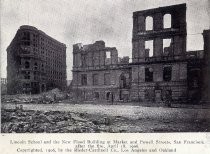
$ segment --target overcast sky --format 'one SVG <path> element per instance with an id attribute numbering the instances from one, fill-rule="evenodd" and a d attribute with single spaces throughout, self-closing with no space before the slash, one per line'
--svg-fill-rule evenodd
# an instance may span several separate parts
<path id="1" fill-rule="evenodd" d="M 15 35 L 18 28 L 22 25 L 32 25 L 43 31 L 47 34 L 61 42 L 66 44 L 67 48 L 67 79 L 71 79 L 72 59 L 72 44 L 79 43 L 88 44 L 93 43 L 97 40 L 104 40 L 107 46 L 117 47 L 119 56 L 131 56 L 132 50 L 131 46 L 132 32 L 132 13 L 135 11 L 144 10 L 157 7 L 172 5 L 174 4 L 187 3 L 187 23 L 188 33 L 187 50 L 194 50 L 203 49 L 203 42 L 202 33 L 204 29 L 209 29 L 209 20 L 208 11 L 210 7 L 207 0 L 14 0 L 1 0 L 1 77 L 6 77 L 6 49 Z"/>

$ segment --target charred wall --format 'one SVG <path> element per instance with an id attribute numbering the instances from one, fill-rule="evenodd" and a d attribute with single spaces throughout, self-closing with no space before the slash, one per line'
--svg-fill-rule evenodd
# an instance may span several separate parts
<path id="1" fill-rule="evenodd" d="M 176 56 L 177 58 L 181 58 L 185 55 L 186 49 L 186 37 L 187 33 L 186 30 L 186 4 L 181 4 L 179 5 L 171 6 L 158 8 L 142 11 L 134 12 L 133 15 L 133 32 L 132 47 L 133 45 L 132 54 L 133 62 L 141 62 L 146 60 L 144 59 L 148 56 L 146 52 L 145 42 L 148 41 L 153 41 L 153 57 L 172 56 Z M 168 52 L 163 51 L 167 49 L 163 49 L 163 40 L 165 39 L 170 39 L 171 41 L 170 45 L 168 46 Z M 166 22 L 164 17 L 168 15 L 169 17 L 168 21 L 169 20 L 167 24 L 170 24 L 166 27 L 164 27 L 164 23 Z M 151 19 L 150 25 L 147 24 L 147 20 Z M 147 25 L 148 26 L 152 27 L 149 29 L 147 29 Z"/>
<path id="2" fill-rule="evenodd" d="M 132 62 L 127 58 L 119 60 L 116 48 L 106 47 L 104 41 L 96 41 L 95 43 L 87 45 L 77 44 L 73 45 L 73 84 L 74 89 L 77 93 L 77 98 L 84 100 L 97 100 L 97 102 L 107 101 L 107 96 L 111 96 L 116 101 L 134 101 L 143 102 L 147 101 L 152 102 L 162 102 L 166 100 L 166 93 L 170 94 L 171 100 L 179 102 L 194 102 L 198 103 L 204 94 L 201 94 L 201 91 L 205 90 L 206 98 L 209 93 L 209 62 L 209 31 L 204 31 L 204 51 L 194 51 L 186 52 L 186 45 L 187 28 L 186 17 L 186 4 L 181 4 L 170 6 L 134 12 L 133 15 L 132 53 Z M 105 84 L 107 80 L 105 76 L 108 76 L 110 85 Z M 106 53 L 109 52 L 109 57 Z"/>
<path id="3" fill-rule="evenodd" d="M 95 43 L 86 45 L 78 44 L 73 45 L 73 82 L 72 82 L 74 94 L 76 99 L 93 101 L 96 100 L 104 101 L 119 100 L 124 98 L 129 99 L 129 94 L 128 90 L 130 87 L 131 69 L 128 65 L 128 59 L 124 58 L 118 61 L 118 53 L 116 47 L 106 47 L 104 41 L 96 41 Z"/>

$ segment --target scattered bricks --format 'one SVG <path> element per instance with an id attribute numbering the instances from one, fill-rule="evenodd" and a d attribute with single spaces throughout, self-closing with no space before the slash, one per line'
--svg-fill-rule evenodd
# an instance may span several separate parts
<path id="1" fill-rule="evenodd" d="M 99 121 L 95 120 L 93 120 L 92 123 L 96 125 L 99 125 L 101 123 Z"/>
<path id="2" fill-rule="evenodd" d="M 27 104 L 31 103 L 36 104 L 46 104 L 57 103 L 61 100 L 67 99 L 66 98 L 66 93 L 61 91 L 57 88 L 52 90 L 41 94 L 33 95 L 18 94 L 16 95 L 4 95 L 2 99 L 1 98 L 2 103 L 13 103 L 18 104 L 22 103 Z M 19 107 L 15 108 L 18 109 L 18 108 Z"/>
<path id="3" fill-rule="evenodd" d="M 19 109 L 22 111 L 23 109 L 23 105 L 20 105 Z"/>
<path id="4" fill-rule="evenodd" d="M 64 121 L 60 121 L 56 123 L 58 125 L 56 126 L 63 127 L 68 125 L 68 122 Z"/>
<path id="5" fill-rule="evenodd" d="M 21 113 L 20 110 L 15 110 L 12 112 L 8 110 L 2 110 L 2 127 L 1 125 L 2 132 L 7 133 L 15 132 L 20 133 L 24 133 L 31 132 L 29 133 L 37 132 L 35 133 L 50 132 L 48 133 L 53 132 L 53 133 L 58 132 L 93 132 L 93 128 L 89 129 L 89 127 L 93 127 L 95 125 L 91 122 L 89 122 L 85 119 L 80 118 L 79 115 L 74 115 L 74 118 L 72 118 L 70 113 L 65 112 L 53 111 L 46 112 L 38 111 L 27 111 L 23 110 Z M 77 127 L 73 126 L 77 123 Z M 69 127 L 66 130 L 65 127 Z"/>
<path id="6" fill-rule="evenodd" d="M 18 122 L 20 118 L 21 117 L 15 116 L 10 116 L 9 119 L 10 122 Z"/>
<path id="7" fill-rule="evenodd" d="M 79 117 L 80 116 L 74 115 L 72 115 L 72 118 L 74 121 L 87 122 L 87 120 Z"/>
<path id="8" fill-rule="evenodd" d="M 105 117 L 104 120 L 104 124 L 106 125 L 110 125 L 111 121 L 109 118 Z"/>
<path id="9" fill-rule="evenodd" d="M 71 114 L 67 114 L 69 115 L 64 115 L 64 119 L 65 121 L 70 120 L 72 119 Z"/>
<path id="10" fill-rule="evenodd" d="M 113 133 L 119 133 L 121 131 L 119 129 L 114 127 L 112 128 L 110 127 L 108 131 L 108 132 Z"/>
<path id="11" fill-rule="evenodd" d="M 75 128 L 75 126 L 68 126 L 64 128 L 66 131 L 67 132 L 74 132 Z"/>
<path id="12" fill-rule="evenodd" d="M 78 114 L 81 116 L 79 117 L 84 117 L 86 115 L 83 113 Z"/>
<path id="13" fill-rule="evenodd" d="M 11 110 L 2 109 L 2 123 L 1 127 L 2 133 L 10 133 L 14 132 L 19 133 L 70 133 L 80 133 L 113 132 L 120 132 L 120 128 L 118 129 L 110 129 L 110 125 L 111 121 L 109 117 L 97 117 L 90 115 L 86 114 L 74 113 L 67 112 L 53 111 L 35 111 L 29 110 L 31 111 L 23 110 L 22 112 L 19 110 L 15 110 L 11 111 Z M 94 119 L 89 119 L 92 118 Z M 125 129 L 121 130 L 122 131 Z"/>
<path id="14" fill-rule="evenodd" d="M 54 119 L 52 115 L 51 115 L 47 116 L 46 117 L 47 121 L 52 124 L 56 123 L 54 121 Z"/>
<path id="15" fill-rule="evenodd" d="M 29 131 L 30 125 L 31 124 L 25 124 L 23 128 L 23 133 L 25 133 Z"/>
<path id="16" fill-rule="evenodd" d="M 13 132 L 16 132 L 18 129 L 18 124 L 13 124 L 11 128 L 12 133 Z"/>
<path id="17" fill-rule="evenodd" d="M 80 133 L 105 132 L 109 132 L 110 119 L 108 117 L 102 118 L 98 120 L 92 120 L 83 118 L 88 116 L 87 114 L 73 113 L 68 112 L 52 111 L 46 112 L 48 111 L 34 111 L 30 110 L 30 111 L 25 110 L 21 111 L 19 109 L 17 110 L 12 110 L 14 111 L 4 109 L 3 111 L 2 109 L 2 122 L 1 129 L 3 133 L 10 133 L 14 132 L 19 133 L 58 133 L 56 132 L 65 133 Z M 95 117 L 90 116 L 90 117 L 95 118 Z"/>
<path id="18" fill-rule="evenodd" d="M 82 132 L 81 128 L 77 127 L 73 130 L 75 133 L 82 133 Z"/>
<path id="19" fill-rule="evenodd" d="M 12 124 L 13 123 L 6 123 L 3 125 L 2 123 L 1 129 L 5 131 L 3 132 L 11 133 L 10 128 L 11 130 Z"/>
<path id="20" fill-rule="evenodd" d="M 97 125 L 96 127 L 94 127 L 92 131 L 95 133 L 100 133 L 101 131 Z"/>

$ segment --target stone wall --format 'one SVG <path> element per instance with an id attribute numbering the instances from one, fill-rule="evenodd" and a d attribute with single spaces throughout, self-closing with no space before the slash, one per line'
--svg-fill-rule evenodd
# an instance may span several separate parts
<path id="1" fill-rule="evenodd" d="M 132 68 L 132 77 L 131 92 L 130 99 L 134 101 L 144 101 L 146 100 L 145 95 L 146 95 L 146 91 L 149 91 L 149 93 L 153 93 L 150 98 L 149 100 L 151 101 L 155 101 L 155 92 L 156 90 L 160 90 L 160 94 L 162 98 L 163 101 L 164 99 L 164 94 L 166 90 L 171 90 L 172 92 L 172 99 L 175 100 L 179 100 L 181 99 L 186 101 L 187 97 L 187 65 L 186 61 L 181 63 L 166 63 L 154 64 L 134 65 Z M 163 78 L 163 68 L 166 66 L 170 66 L 172 67 L 171 76 L 171 80 L 169 81 L 164 81 Z M 153 74 L 153 81 L 151 82 L 145 82 L 145 68 L 149 68 L 147 67 L 152 68 Z"/>
<path id="2" fill-rule="evenodd" d="M 106 95 L 109 91 L 111 96 L 111 93 L 116 101 L 120 100 L 120 89 L 127 89 L 128 91 L 130 85 L 131 73 L 130 68 L 126 67 L 128 68 L 116 69 L 112 69 L 98 70 L 82 72 L 73 72 L 73 91 L 77 91 L 79 93 L 75 95 L 81 96 L 80 97 L 80 99 L 87 100 L 103 100 L 105 101 L 107 100 L 106 96 Z M 126 78 L 126 81 L 127 85 L 128 86 L 120 88 L 121 81 L 121 77 L 123 74 Z M 87 76 L 87 85 L 82 85 L 81 82 L 81 76 L 82 74 L 86 74 Z M 96 85 L 93 84 L 93 75 L 96 74 L 97 74 L 98 78 L 98 84 Z M 105 84 L 105 74 L 109 74 L 110 78 L 107 80 L 111 80 L 110 81 L 108 85 Z M 98 92 L 99 94 L 99 98 L 97 99 L 95 97 L 95 92 Z M 110 101 L 110 97 L 108 100 L 109 101 Z"/>
<path id="3" fill-rule="evenodd" d="M 181 5 L 176 5 L 134 12 L 133 15 L 132 62 L 130 64 L 127 57 L 123 63 L 122 59 L 118 61 L 118 54 L 115 47 L 106 47 L 104 41 L 96 41 L 95 43 L 87 45 L 83 45 L 80 43 L 73 46 L 73 82 L 73 87 L 78 99 L 100 102 L 107 101 L 107 95 L 111 95 L 115 101 L 138 101 L 161 102 L 166 100 L 166 93 L 170 93 L 172 101 L 184 102 L 192 100 L 193 91 L 189 89 L 189 82 L 191 78 L 190 73 L 191 69 L 202 70 L 203 57 L 195 56 L 193 60 L 188 57 L 192 57 L 191 53 L 186 53 L 186 38 L 187 34 L 186 25 L 186 4 L 179 4 Z M 205 53 L 209 49 L 208 45 L 209 36 L 207 32 L 204 33 Z M 153 40 L 153 55 L 149 55 L 150 51 L 145 42 L 150 40 Z M 83 74 L 87 74 L 87 85 L 82 85 L 81 78 Z M 148 30 L 147 23 L 147 17 L 152 18 L 152 29 Z M 110 85 L 106 85 L 104 77 L 108 72 L 110 75 Z M 97 73 L 98 79 L 98 85 L 93 85 L 93 75 Z M 171 20 L 167 28 L 165 24 L 166 15 L 169 15 Z M 169 40 L 168 46 L 165 46 L 164 42 Z M 110 57 L 107 57 L 106 52 L 110 52 Z M 210 68 L 206 61 L 206 69 Z M 200 75 L 198 77 L 201 81 L 203 76 Z M 200 87 L 194 89 L 200 92 Z M 208 52 L 204 56 L 209 57 Z M 198 53 L 197 51 L 192 54 Z M 206 58 L 207 61 L 210 58 Z M 204 89 L 207 88 L 203 86 Z"/>
<path id="4" fill-rule="evenodd" d="M 156 57 L 163 56 L 163 39 L 171 39 L 171 50 L 172 55 L 176 55 L 178 59 L 183 57 L 185 55 L 186 49 L 186 33 L 187 35 L 186 28 L 186 4 L 179 4 L 181 5 L 176 5 L 172 6 L 164 7 L 142 11 L 138 11 L 133 13 L 133 35 L 132 44 L 133 42 L 132 54 L 133 62 L 142 62 L 146 56 L 145 53 L 145 41 L 149 40 L 153 40 L 154 47 L 153 52 L 153 56 Z M 164 16 L 169 14 L 171 17 L 171 26 L 168 28 L 164 28 Z M 149 30 L 146 30 L 146 23 L 147 17 L 152 17 L 152 24 L 153 29 Z"/>

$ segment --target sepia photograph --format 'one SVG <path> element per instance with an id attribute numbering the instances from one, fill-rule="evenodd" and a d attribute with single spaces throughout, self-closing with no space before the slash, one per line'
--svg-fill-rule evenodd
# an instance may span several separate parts
<path id="1" fill-rule="evenodd" d="M 1 37 L 0 41 L 1 55 L 1 133 L 108 133 L 174 133 L 197 132 L 210 132 L 210 10 L 210 0 L 204 0 L 69 0 L 15 0 L 1 0 Z"/>

